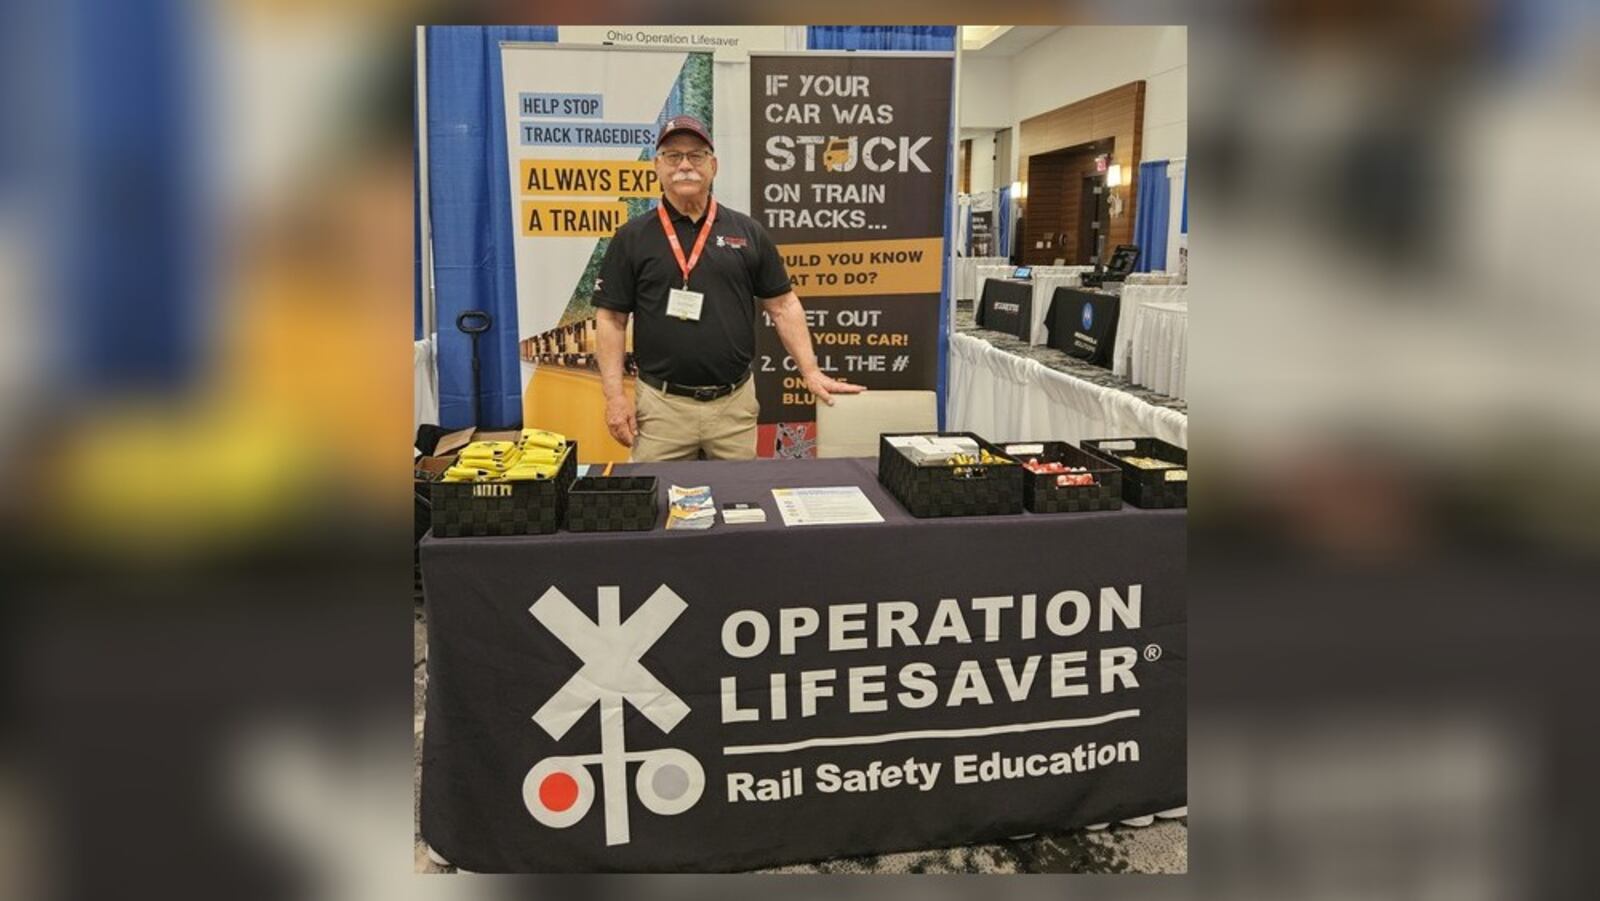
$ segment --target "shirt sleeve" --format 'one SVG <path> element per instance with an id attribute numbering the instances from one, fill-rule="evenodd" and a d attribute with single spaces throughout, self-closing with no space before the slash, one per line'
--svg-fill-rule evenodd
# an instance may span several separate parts
<path id="1" fill-rule="evenodd" d="M 756 295 L 759 299 L 769 299 L 787 294 L 791 289 L 791 281 L 779 252 L 764 227 L 757 221 L 754 225 L 754 241 L 756 252 L 755 268 L 752 280 Z"/>
<path id="2" fill-rule="evenodd" d="M 611 239 L 602 260 L 591 300 L 594 306 L 623 313 L 632 313 L 636 305 L 635 273 L 627 251 L 628 240 L 620 230 Z"/>

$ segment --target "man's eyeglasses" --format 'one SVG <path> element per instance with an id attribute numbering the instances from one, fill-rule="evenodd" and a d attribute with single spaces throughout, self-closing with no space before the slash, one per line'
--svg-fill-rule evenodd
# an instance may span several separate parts
<path id="1" fill-rule="evenodd" d="M 678 151 L 667 151 L 658 153 L 656 158 L 665 162 L 674 167 L 679 165 L 686 159 L 697 167 L 703 165 L 713 156 L 712 152 L 705 150 L 697 150 L 686 153 Z"/>

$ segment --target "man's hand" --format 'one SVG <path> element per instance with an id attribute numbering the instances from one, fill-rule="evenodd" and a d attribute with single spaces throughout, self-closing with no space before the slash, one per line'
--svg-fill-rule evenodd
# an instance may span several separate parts
<path id="1" fill-rule="evenodd" d="M 847 384 L 842 380 L 836 380 L 823 373 L 818 369 L 804 376 L 805 387 L 820 400 L 830 406 L 834 404 L 832 394 L 851 394 L 858 393 L 868 390 L 863 386 Z"/>
<path id="2" fill-rule="evenodd" d="M 623 392 L 606 400 L 606 425 L 611 436 L 624 446 L 631 448 L 638 431 L 634 400 Z"/>

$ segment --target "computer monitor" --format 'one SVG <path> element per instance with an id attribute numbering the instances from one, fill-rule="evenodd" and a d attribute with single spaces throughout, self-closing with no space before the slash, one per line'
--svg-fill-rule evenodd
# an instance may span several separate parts
<path id="1" fill-rule="evenodd" d="M 1131 244 L 1125 244 L 1116 246 L 1106 267 L 1106 275 L 1109 280 L 1122 281 L 1133 272 L 1139 255 L 1139 246 Z"/>
<path id="2" fill-rule="evenodd" d="M 1019 266 L 1014 269 L 1012 276 L 1013 279 L 1027 280 L 1031 278 L 1032 266 Z"/>

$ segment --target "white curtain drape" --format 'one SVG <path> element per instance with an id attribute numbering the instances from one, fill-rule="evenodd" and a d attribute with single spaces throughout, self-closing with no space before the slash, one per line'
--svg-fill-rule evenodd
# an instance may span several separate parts
<path id="1" fill-rule="evenodd" d="M 436 336 L 431 335 L 424 339 L 413 341 L 414 406 L 413 436 L 421 424 L 439 424 L 439 402 L 437 385 Z"/>
<path id="2" fill-rule="evenodd" d="M 998 349 L 979 338 L 958 333 L 950 339 L 950 384 L 946 421 L 950 430 L 974 432 L 992 441 L 1061 440 L 1077 443 L 1092 438 L 1154 437 L 1187 448 L 1187 414 L 1153 405 L 1129 393 L 1095 384 Z"/>

